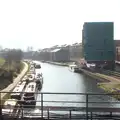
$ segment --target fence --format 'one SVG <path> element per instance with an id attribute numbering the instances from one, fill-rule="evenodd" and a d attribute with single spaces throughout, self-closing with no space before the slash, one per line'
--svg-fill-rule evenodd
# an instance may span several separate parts
<path id="1" fill-rule="evenodd" d="M 120 96 L 120 94 L 112 94 L 86 93 L 35 93 L 33 94 L 37 97 L 36 100 L 28 100 L 28 102 L 26 103 L 22 100 L 24 99 L 17 100 L 17 103 L 15 107 L 13 106 L 7 106 L 6 105 L 7 109 L 6 111 L 3 104 L 2 106 L 3 101 L 6 101 L 6 99 L 0 99 L 1 104 L 0 107 L 0 111 L 1 119 L 16 118 L 22 119 L 24 120 L 25 118 L 34 119 L 40 118 L 49 119 L 84 119 L 86 120 L 91 119 L 89 120 L 96 119 L 115 119 L 120 118 L 120 114 L 119 116 L 120 110 L 120 101 L 114 99 L 114 96 Z M 22 97 L 24 93 L 21 93 Z M 10 92 L 6 92 L 9 94 L 10 94 Z M 0 94 L 0 95 L 4 93 L 0 93 Z M 36 103 L 36 105 L 33 104 Z M 9 111 L 8 109 L 9 107 Z"/>

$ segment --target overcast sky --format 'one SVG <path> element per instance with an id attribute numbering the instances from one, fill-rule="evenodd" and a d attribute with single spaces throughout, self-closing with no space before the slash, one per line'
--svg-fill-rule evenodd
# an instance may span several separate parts
<path id="1" fill-rule="evenodd" d="M 120 39 L 120 4 L 119 0 L 0 0 L 0 43 L 3 47 L 16 48 L 20 48 L 24 49 L 28 46 L 33 46 L 35 49 L 49 47 L 58 44 L 71 44 L 75 42 L 81 42 L 82 36 L 82 31 L 81 33 L 82 27 L 84 22 L 89 21 L 113 21 L 114 23 L 114 33 L 115 31 L 114 38 L 116 39 Z"/>

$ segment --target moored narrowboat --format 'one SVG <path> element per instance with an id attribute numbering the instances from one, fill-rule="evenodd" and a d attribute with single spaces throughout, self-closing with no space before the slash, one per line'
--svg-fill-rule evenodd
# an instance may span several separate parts
<path id="1" fill-rule="evenodd" d="M 37 95 L 38 90 L 37 83 L 35 82 L 29 82 L 31 83 L 27 83 L 29 84 L 27 85 L 24 93 L 22 99 L 23 102 L 24 100 L 23 104 L 27 106 L 28 104 L 29 106 L 32 105 L 32 106 L 36 105 Z"/>

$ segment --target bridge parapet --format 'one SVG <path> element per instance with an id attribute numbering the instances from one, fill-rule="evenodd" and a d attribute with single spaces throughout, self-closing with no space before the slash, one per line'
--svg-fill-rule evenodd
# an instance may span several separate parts
<path id="1" fill-rule="evenodd" d="M 74 118 L 91 119 L 96 117 L 101 118 L 106 117 L 107 119 L 111 117 L 120 117 L 120 101 L 117 100 L 112 97 L 112 96 L 116 95 L 120 95 L 120 94 L 109 94 L 91 93 L 35 93 L 38 97 L 37 96 L 36 104 L 35 106 L 30 104 L 28 105 L 23 105 L 24 101 L 20 100 L 17 100 L 20 104 L 15 107 L 13 106 L 7 106 L 7 108 L 11 110 L 6 110 L 7 115 L 6 113 L 5 115 L 5 111 L 3 112 L 5 106 L 1 104 L 0 111 L 1 117 L 5 119 L 8 118 L 16 118 L 16 117 L 20 119 L 24 118 L 23 120 L 28 118 L 36 119 L 38 118 L 51 119 L 55 118 L 70 119 Z M 10 93 L 11 95 L 11 91 L 6 93 Z M 1 100 L 1 103 L 2 103 L 3 100 Z M 6 100 L 6 99 L 4 100 L 5 102 Z M 65 100 L 62 99 L 64 98 Z M 72 97 L 72 101 L 71 99 Z M 74 98 L 74 102 L 73 100 Z"/>

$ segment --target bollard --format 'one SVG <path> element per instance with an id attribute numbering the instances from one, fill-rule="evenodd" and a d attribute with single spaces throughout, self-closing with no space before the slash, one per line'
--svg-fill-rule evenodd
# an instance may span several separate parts
<path id="1" fill-rule="evenodd" d="M 69 119 L 71 120 L 71 109 L 69 112 Z"/>

